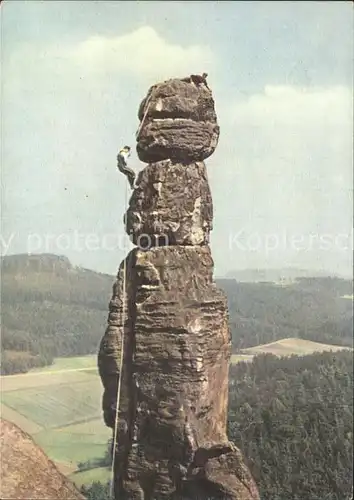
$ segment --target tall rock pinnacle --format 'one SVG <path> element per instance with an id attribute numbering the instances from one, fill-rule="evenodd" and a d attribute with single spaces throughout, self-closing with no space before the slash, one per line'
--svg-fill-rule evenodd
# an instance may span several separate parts
<path id="1" fill-rule="evenodd" d="M 122 376 L 115 467 L 115 498 L 129 500 L 195 500 L 200 499 L 259 500 L 258 491 L 238 449 L 227 438 L 228 375 L 231 347 L 226 296 L 213 283 L 213 263 L 209 243 L 213 214 L 212 201 L 204 160 L 213 153 L 217 145 L 219 132 L 212 94 L 206 85 L 175 79 L 152 86 L 138 111 L 141 122 L 137 138 L 137 150 L 140 160 L 149 163 L 140 173 L 125 216 L 126 228 L 131 240 L 137 245 L 120 265 L 109 308 L 108 325 L 100 346 L 98 366 L 104 388 L 103 403 L 104 420 L 107 426 L 114 428 L 118 381 Z M 124 332 L 124 363 L 120 374 L 120 353 L 123 328 Z"/>

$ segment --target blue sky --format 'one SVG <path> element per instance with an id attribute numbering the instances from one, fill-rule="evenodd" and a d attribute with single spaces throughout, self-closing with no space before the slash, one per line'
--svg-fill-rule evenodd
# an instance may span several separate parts
<path id="1" fill-rule="evenodd" d="M 116 170 L 115 155 L 122 143 L 134 146 L 138 107 L 150 85 L 165 79 L 206 71 L 214 95 L 221 133 L 217 151 L 206 161 L 213 197 L 215 216 L 211 242 L 217 275 L 238 268 L 296 266 L 349 274 L 352 262 L 352 248 L 353 22 L 351 2 L 178 2 L 8 1 L 1 2 L 2 39 L 2 254 L 49 251 L 67 255 L 74 264 L 113 274 L 130 245 L 123 236 L 122 218 L 125 201 L 125 180 Z M 133 152 L 131 166 L 137 171 L 145 167 Z"/>

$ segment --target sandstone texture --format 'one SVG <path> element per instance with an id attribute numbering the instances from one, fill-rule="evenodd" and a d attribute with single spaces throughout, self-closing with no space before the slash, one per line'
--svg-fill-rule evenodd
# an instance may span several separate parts
<path id="1" fill-rule="evenodd" d="M 120 265 L 109 308 L 108 324 L 100 346 L 98 361 L 99 371 L 104 388 L 103 399 L 103 414 L 106 425 L 114 429 L 118 381 L 121 387 L 115 456 L 115 498 L 127 500 L 205 500 L 209 499 L 240 500 L 259 500 L 258 491 L 238 449 L 227 439 L 228 378 L 231 344 L 226 297 L 213 282 L 213 260 L 208 242 L 213 218 L 212 200 L 202 153 L 193 147 L 197 142 L 186 123 L 181 130 L 174 128 L 164 147 L 161 159 L 142 138 L 160 138 L 165 129 L 162 123 L 152 132 L 152 122 L 146 121 L 141 128 L 138 150 L 152 161 L 140 174 L 125 217 L 128 233 L 136 246 Z M 154 97 L 160 104 L 150 117 L 159 116 L 161 120 L 176 120 L 171 115 L 203 127 L 212 125 L 218 134 L 214 104 L 209 90 L 186 82 L 171 80 L 155 87 L 158 91 Z M 212 152 L 215 147 L 213 140 L 205 141 L 204 147 Z M 143 118 L 148 98 L 140 106 L 139 117 Z M 193 151 L 187 164 L 183 147 Z M 124 363 L 120 370 L 122 348 Z"/>
<path id="2" fill-rule="evenodd" d="M 159 245 L 199 245 L 208 243 L 212 224 L 213 211 L 212 200 L 205 166 L 203 162 L 192 163 L 187 165 L 166 160 L 156 163 L 150 164 L 141 172 L 137 180 L 136 187 L 132 195 L 127 213 L 127 231 L 134 243 L 144 248 L 150 243 L 154 246 Z"/>
<path id="3" fill-rule="evenodd" d="M 27 500 L 31 499 L 42 500 L 83 500 L 85 499 L 69 480 L 62 475 L 54 464 L 34 442 L 30 436 L 25 433 L 14 424 L 1 418 L 0 423 L 1 480 L 0 481 L 0 498 L 3 500 Z"/>
<path id="4" fill-rule="evenodd" d="M 137 140 L 137 152 L 141 161 L 148 163 L 156 162 L 167 159 L 178 162 L 189 163 L 195 161 L 203 161 L 213 153 L 217 145 L 219 136 L 219 128 L 214 107 L 214 102 L 211 91 L 204 86 L 199 87 L 176 79 L 172 79 L 151 87 L 146 98 L 141 103 L 138 115 L 140 120 L 145 119 Z"/>

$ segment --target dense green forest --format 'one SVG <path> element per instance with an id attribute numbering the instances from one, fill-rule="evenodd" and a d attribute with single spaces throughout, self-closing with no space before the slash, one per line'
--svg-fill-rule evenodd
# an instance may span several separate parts
<path id="1" fill-rule="evenodd" d="M 103 274 L 72 266 L 67 258 L 48 254 L 36 255 L 20 255 L 4 257 L 1 263 L 2 284 L 1 303 L 2 324 L 1 339 L 1 374 L 27 372 L 32 367 L 50 364 L 54 357 L 82 355 L 96 353 L 106 323 L 114 276 Z M 352 281 L 338 278 L 301 278 L 285 287 L 272 283 L 242 283 L 232 279 L 218 279 L 217 283 L 225 292 L 228 297 L 233 348 L 234 353 L 244 348 L 288 337 L 296 337 L 333 344 L 352 345 L 353 301 L 342 296 L 353 294 Z"/>
<path id="2" fill-rule="evenodd" d="M 95 481 L 89 486 L 82 485 L 81 492 L 87 500 L 111 500 L 110 487 L 109 483 L 102 483 L 99 481 Z"/>
<path id="3" fill-rule="evenodd" d="M 251 363 L 241 363 L 231 366 L 230 373 L 229 429 L 229 438 L 242 450 L 260 490 L 261 500 L 351 500 L 353 464 L 353 356 L 349 350 L 336 353 L 322 353 L 302 357 L 278 358 L 270 354 L 256 356 Z"/>

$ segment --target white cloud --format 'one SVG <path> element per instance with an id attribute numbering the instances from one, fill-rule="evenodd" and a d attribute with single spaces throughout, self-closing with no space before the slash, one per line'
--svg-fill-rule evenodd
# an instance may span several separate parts
<path id="1" fill-rule="evenodd" d="M 332 180 L 338 185 L 348 185 L 352 179 L 353 97 L 350 89 L 345 87 L 317 88 L 304 88 L 267 86 L 262 93 L 254 94 L 245 99 L 240 99 L 226 111 L 222 113 L 224 122 L 220 141 L 225 149 L 232 147 L 232 153 L 239 166 L 237 172 L 254 176 L 253 182 L 257 184 L 259 179 L 269 182 L 289 180 L 303 181 L 302 185 L 313 191 L 317 187 L 323 188 L 326 180 Z M 240 161 L 244 169 L 240 169 Z"/>
<path id="2" fill-rule="evenodd" d="M 352 165 L 353 149 L 353 97 L 349 88 L 339 86 L 326 88 L 299 88 L 288 86 L 267 86 L 262 92 L 238 99 L 228 108 L 219 108 L 221 130 L 220 143 L 215 155 L 210 158 L 210 175 L 214 200 L 218 200 L 217 212 L 220 223 L 235 232 L 243 227 L 247 234 L 257 233 L 263 235 L 285 232 L 298 235 L 350 233 L 352 222 L 353 175 Z M 239 260 L 239 265 L 251 265 L 253 257 L 255 266 L 272 258 L 276 259 L 268 265 L 295 260 L 299 265 L 335 268 L 337 264 L 345 266 L 352 257 L 351 250 L 334 249 L 327 251 L 298 252 L 288 248 L 269 255 L 242 253 L 230 256 Z M 225 230 L 215 225 L 218 234 Z M 217 168 L 218 162 L 222 166 L 221 173 Z M 229 200 L 235 200 L 231 208 Z"/>
<path id="3" fill-rule="evenodd" d="M 98 72 L 108 72 L 125 74 L 127 72 L 134 74 L 134 76 L 154 78 L 154 80 L 165 79 L 186 74 L 205 70 L 210 68 L 213 64 L 213 54 L 209 47 L 197 45 L 186 47 L 166 42 L 152 27 L 145 26 L 125 35 L 111 38 L 100 36 L 94 36 L 81 43 L 71 51 L 71 55 L 78 64 L 87 65 Z"/>
<path id="4" fill-rule="evenodd" d="M 208 47 L 196 45 L 186 46 L 172 44 L 160 36 L 153 28 L 145 26 L 118 37 L 99 36 L 95 35 L 72 45 L 59 41 L 54 44 L 22 44 L 10 53 L 4 50 L 3 89 L 4 142 L 6 151 L 4 163 L 9 165 L 6 175 L 7 180 L 18 184 L 23 182 L 21 175 L 27 172 L 29 155 L 33 170 L 44 167 L 53 184 L 58 183 L 81 186 L 82 190 L 95 190 L 105 175 L 103 167 L 110 164 L 107 158 L 113 158 L 120 143 L 135 140 L 138 107 L 150 85 L 163 79 L 209 69 L 213 63 L 213 54 Z M 81 174 L 79 166 L 85 165 L 85 177 Z"/>
<path id="5" fill-rule="evenodd" d="M 247 100 L 237 102 L 232 110 L 232 118 L 235 123 L 252 124 L 257 125 L 266 123 L 268 127 L 275 127 L 280 125 L 293 128 L 298 127 L 312 128 L 313 124 L 322 123 L 322 127 L 327 126 L 331 127 L 343 124 L 346 127 L 351 121 L 352 107 L 351 109 L 352 95 L 349 88 L 341 86 L 325 88 L 300 88 L 288 86 L 266 86 L 263 93 L 253 95 Z"/>
<path id="6" fill-rule="evenodd" d="M 147 79 L 154 83 L 162 79 L 187 75 L 194 72 L 210 71 L 214 64 L 214 57 L 210 47 L 198 45 L 185 46 L 172 44 L 165 40 L 152 28 L 148 26 L 144 26 L 130 33 L 116 37 L 112 37 L 95 35 L 74 45 L 67 45 L 59 43 L 50 45 L 23 45 L 15 52 L 7 57 L 4 67 L 5 77 L 5 84 L 8 91 L 15 90 L 19 91 L 25 86 L 30 88 L 36 87 L 39 82 L 42 88 L 47 82 L 46 91 L 51 91 L 59 85 L 63 88 L 78 88 L 81 79 L 81 85 L 92 79 L 95 85 L 102 79 L 133 77 L 143 81 Z"/>
<path id="7" fill-rule="evenodd" d="M 84 231 L 108 232 L 113 229 L 122 230 L 122 214 L 125 207 L 125 180 L 116 169 L 116 152 L 123 142 L 134 145 L 138 123 L 137 114 L 139 104 L 151 84 L 175 76 L 186 76 L 192 72 L 209 71 L 214 63 L 212 51 L 206 46 L 196 45 L 186 46 L 170 43 L 150 27 L 142 27 L 119 37 L 93 36 L 75 43 L 59 40 L 55 43 L 24 43 L 11 50 L 9 46 L 4 46 L 2 66 L 3 88 L 2 103 L 3 123 L 3 159 L 2 182 L 5 187 L 3 212 L 6 217 L 6 230 L 19 231 L 18 244 L 23 246 L 28 231 L 65 233 L 74 228 Z M 143 166 L 132 154 L 131 166 L 138 170 Z M 124 255 L 110 256 L 114 265 Z"/>

